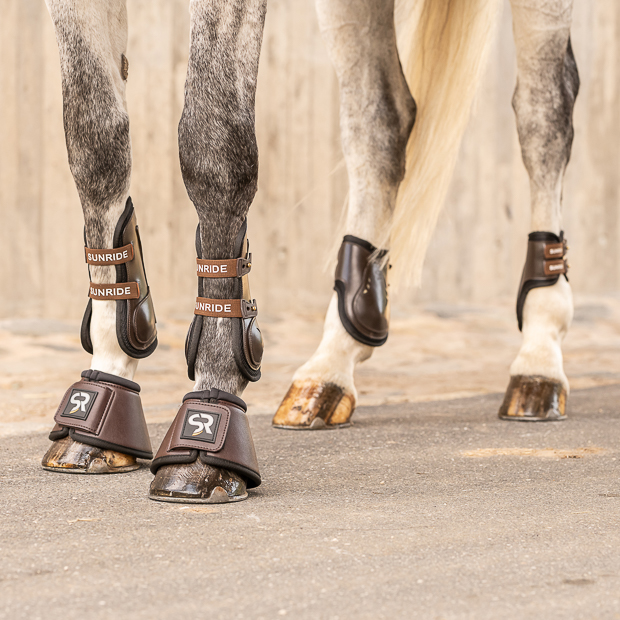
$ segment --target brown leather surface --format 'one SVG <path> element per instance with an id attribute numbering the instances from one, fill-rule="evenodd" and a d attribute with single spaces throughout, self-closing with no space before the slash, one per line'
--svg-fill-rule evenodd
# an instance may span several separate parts
<path id="1" fill-rule="evenodd" d="M 370 259 L 376 249 L 367 242 L 346 235 L 340 248 L 335 276 L 336 284 L 335 288 L 339 296 L 339 312 L 344 326 L 355 339 L 371 346 L 380 346 L 387 338 L 389 329 L 387 285 L 386 281 L 387 265 L 381 267 L 381 260 L 387 252 L 382 250 L 375 260 Z"/>
<path id="2" fill-rule="evenodd" d="M 567 272 L 567 268 L 564 257 L 564 244 L 550 244 L 544 241 L 528 240 L 528 247 L 526 259 L 522 276 L 521 284 L 529 280 L 545 280 Z M 562 248 L 562 253 L 552 259 L 547 258 L 551 250 L 556 251 L 558 246 Z"/>
<path id="3" fill-rule="evenodd" d="M 142 254 L 142 247 L 140 242 L 136 216 L 134 211 L 123 232 L 122 239 L 123 244 L 133 244 L 136 254 L 135 259 L 125 264 L 127 272 L 127 281 L 138 283 L 140 290 L 140 297 L 136 299 L 127 300 L 126 326 L 128 339 L 131 346 L 139 351 L 147 349 L 154 343 L 157 337 L 156 320 L 154 309 L 146 277 Z"/>
<path id="4" fill-rule="evenodd" d="M 243 258 L 216 260 L 210 260 L 197 258 L 197 274 L 199 277 L 212 278 L 220 278 L 241 277 L 249 273 L 251 269 L 251 263 L 252 257 L 250 253 L 247 257 Z"/>
<path id="5" fill-rule="evenodd" d="M 198 398 L 189 398 L 183 402 L 156 455 L 150 470 L 155 474 L 159 466 L 174 461 L 175 456 L 185 460 L 195 450 L 199 451 L 201 460 L 216 466 L 223 466 L 237 472 L 248 480 L 248 488 L 260 485 L 260 473 L 247 415 L 241 408 L 225 400 L 219 399 L 214 403 Z M 162 463 L 157 460 L 165 458 Z"/>
<path id="6" fill-rule="evenodd" d="M 140 292 L 139 285 L 135 282 L 126 282 L 128 283 L 112 284 L 99 284 L 91 283 L 89 286 L 89 292 L 88 296 L 93 299 L 100 300 L 121 300 L 140 299 Z"/>
<path id="7" fill-rule="evenodd" d="M 139 395 L 136 391 L 107 381 L 93 381 L 83 378 L 67 390 L 54 417 L 56 424 L 52 432 L 65 428 L 71 429 L 72 437 L 84 443 L 114 449 L 143 458 L 152 458 L 152 449 Z"/>
<path id="8" fill-rule="evenodd" d="M 567 250 L 567 243 L 563 236 L 563 230 L 559 237 L 553 233 L 542 231 L 537 231 L 529 234 L 527 254 L 517 297 L 517 316 L 519 329 L 522 330 L 523 318 L 523 309 L 527 295 L 533 288 L 551 286 L 557 282 L 560 275 L 566 276 L 569 268 L 565 258 Z"/>
<path id="9" fill-rule="evenodd" d="M 198 315 L 210 317 L 237 318 L 242 318 L 255 317 L 257 314 L 257 307 L 255 301 L 249 302 L 242 299 L 214 299 L 197 297 L 194 313 Z"/>
<path id="10" fill-rule="evenodd" d="M 110 250 L 93 249 L 91 248 L 85 247 L 85 259 L 87 264 L 102 266 L 124 264 L 134 259 L 134 251 L 132 243 L 128 245 Z"/>

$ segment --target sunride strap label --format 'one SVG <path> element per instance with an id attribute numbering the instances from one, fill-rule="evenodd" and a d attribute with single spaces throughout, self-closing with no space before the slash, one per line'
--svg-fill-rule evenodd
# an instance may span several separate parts
<path id="1" fill-rule="evenodd" d="M 251 254 L 246 258 L 228 259 L 218 260 L 196 259 L 197 263 L 197 276 L 207 278 L 223 278 L 242 277 L 251 271 Z"/>
<path id="2" fill-rule="evenodd" d="M 137 282 L 127 282 L 129 283 L 107 284 L 97 284 L 91 283 L 89 289 L 89 298 L 97 300 L 121 300 L 138 299 L 140 296 L 139 286 Z"/>
<path id="3" fill-rule="evenodd" d="M 134 249 L 131 243 L 120 248 L 110 249 L 93 249 L 84 247 L 86 263 L 90 265 L 103 266 L 123 264 L 131 261 L 134 257 Z"/>

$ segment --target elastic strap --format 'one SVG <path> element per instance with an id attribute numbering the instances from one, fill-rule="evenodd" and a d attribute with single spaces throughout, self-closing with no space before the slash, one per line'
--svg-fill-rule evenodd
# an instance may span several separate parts
<path id="1" fill-rule="evenodd" d="M 127 283 L 109 284 L 97 284 L 91 283 L 89 289 L 89 298 L 97 300 L 120 300 L 139 299 L 140 295 L 139 284 L 136 282 L 125 282 Z"/>
<path id="2" fill-rule="evenodd" d="M 197 297 L 194 314 L 202 316 L 222 318 L 250 318 L 258 315 L 255 299 L 249 302 L 244 299 L 213 299 Z"/>

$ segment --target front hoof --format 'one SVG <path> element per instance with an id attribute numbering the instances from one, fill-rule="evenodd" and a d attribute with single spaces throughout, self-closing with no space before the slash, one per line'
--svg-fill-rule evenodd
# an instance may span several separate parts
<path id="1" fill-rule="evenodd" d="M 342 388 L 334 383 L 319 383 L 315 381 L 295 381 L 289 389 L 274 417 L 272 423 L 274 427 L 278 428 L 296 430 L 316 430 L 348 426 L 355 408 L 355 399 Z"/>
<path id="2" fill-rule="evenodd" d="M 566 419 L 566 405 L 567 391 L 561 382 L 541 376 L 531 376 L 517 375 L 511 377 L 504 399 L 499 411 L 499 417 L 504 420 L 527 421 L 557 421 Z"/>
<path id="3" fill-rule="evenodd" d="M 49 471 L 82 474 L 103 474 L 124 473 L 138 469 L 140 465 L 136 462 L 136 458 L 130 455 L 77 442 L 68 437 L 54 441 L 42 460 L 42 467 Z"/>
<path id="4" fill-rule="evenodd" d="M 240 501 L 248 497 L 244 480 L 235 473 L 229 470 L 216 468 L 202 463 L 199 458 L 192 464 L 181 464 L 163 465 L 157 471 L 150 487 L 149 498 L 158 501 L 185 503 L 224 503 Z"/>

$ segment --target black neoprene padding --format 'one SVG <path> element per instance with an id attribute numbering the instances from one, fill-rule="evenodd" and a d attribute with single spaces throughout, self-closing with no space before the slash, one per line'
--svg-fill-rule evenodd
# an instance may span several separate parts
<path id="1" fill-rule="evenodd" d="M 204 390 L 187 393 L 183 398 L 183 402 L 191 399 L 215 401 L 220 400 L 226 401 L 240 408 L 245 412 L 247 411 L 247 405 L 240 397 L 219 389 L 211 389 L 209 390 Z"/>
<path id="2" fill-rule="evenodd" d="M 140 385 L 137 383 L 128 379 L 93 369 L 89 369 L 81 372 L 81 377 L 82 377 L 91 381 L 99 381 L 106 382 L 121 386 L 131 390 L 137 393 L 141 391 Z"/>

